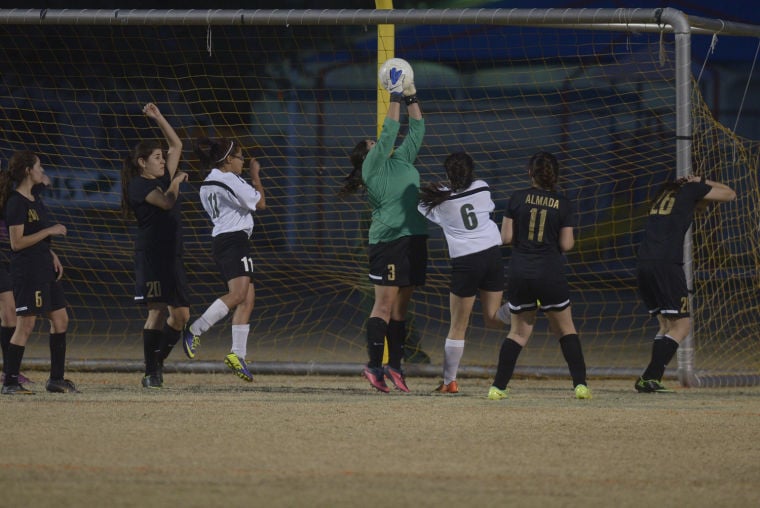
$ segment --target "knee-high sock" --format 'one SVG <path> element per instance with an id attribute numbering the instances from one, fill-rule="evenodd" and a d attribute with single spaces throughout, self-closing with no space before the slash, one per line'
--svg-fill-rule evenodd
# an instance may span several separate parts
<path id="1" fill-rule="evenodd" d="M 443 383 L 448 384 L 452 381 L 456 380 L 458 368 L 462 357 L 466 341 L 448 338 L 445 340 L 444 353 Z"/>
<path id="2" fill-rule="evenodd" d="M 160 346 L 160 350 L 159 361 L 162 363 L 170 354 L 174 347 L 182 336 L 182 330 L 176 330 L 167 323 L 165 323 L 162 332 L 162 336 Z"/>
<path id="3" fill-rule="evenodd" d="M 2 349 L 2 354 L 5 365 L 5 360 L 7 356 L 7 352 L 10 341 L 15 331 L 15 327 L 0 327 L 0 345 Z"/>
<path id="4" fill-rule="evenodd" d="M 560 344 L 563 355 L 568 365 L 573 382 L 574 387 L 580 384 L 586 384 L 586 365 L 580 341 L 577 334 L 568 334 L 559 339 Z"/>
<path id="5" fill-rule="evenodd" d="M 8 347 L 4 370 L 6 374 L 5 378 L 4 385 L 13 385 L 18 384 L 18 380 L 20 368 L 25 349 L 26 347 L 10 343 Z"/>
<path id="6" fill-rule="evenodd" d="M 500 351 L 496 375 L 492 385 L 502 390 L 505 390 L 513 374 L 517 359 L 523 347 L 508 336 L 503 342 Z"/>
<path id="7" fill-rule="evenodd" d="M 381 317 L 370 317 L 367 322 L 367 344 L 369 360 L 368 367 L 373 368 L 381 368 L 384 348 L 385 337 L 387 332 L 388 325 Z"/>
<path id="8" fill-rule="evenodd" d="M 650 362 L 642 376 L 645 379 L 653 379 L 661 381 L 667 365 L 676 353 L 680 344 L 666 334 L 662 336 L 656 336 L 653 342 L 651 358 Z"/>
<path id="9" fill-rule="evenodd" d="M 227 315 L 230 310 L 220 299 L 216 299 L 206 310 L 190 327 L 190 332 L 196 335 L 201 335 L 207 331 L 212 326 Z"/>
<path id="10" fill-rule="evenodd" d="M 231 351 L 241 358 L 245 360 L 247 352 L 247 344 L 250 328 L 250 324 L 245 324 L 241 325 L 232 325 L 232 346 Z"/>
<path id="11" fill-rule="evenodd" d="M 397 369 L 401 369 L 401 362 L 403 355 L 404 342 L 406 337 L 406 325 L 405 321 L 400 321 L 390 320 L 387 330 L 388 350 L 388 363 L 390 367 Z"/>
<path id="12" fill-rule="evenodd" d="M 51 359 L 51 363 L 50 378 L 56 380 L 62 380 L 64 377 L 66 350 L 66 332 L 60 333 L 51 333 L 49 336 L 49 343 Z"/>
<path id="13" fill-rule="evenodd" d="M 158 369 L 161 352 L 161 344 L 163 336 L 162 330 L 147 329 L 143 329 L 142 335 L 143 339 L 145 366 L 145 375 L 151 375 L 156 374 Z"/>

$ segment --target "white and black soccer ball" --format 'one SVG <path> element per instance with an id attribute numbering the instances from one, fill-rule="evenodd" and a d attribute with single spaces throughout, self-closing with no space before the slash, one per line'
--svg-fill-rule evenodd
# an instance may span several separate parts
<path id="1" fill-rule="evenodd" d="M 414 75 L 412 67 L 406 60 L 399 58 L 392 58 L 384 62 L 379 71 L 378 76 L 379 81 L 382 87 L 389 91 L 396 85 L 399 79 L 403 79 L 405 84 L 413 83 L 414 79 Z"/>

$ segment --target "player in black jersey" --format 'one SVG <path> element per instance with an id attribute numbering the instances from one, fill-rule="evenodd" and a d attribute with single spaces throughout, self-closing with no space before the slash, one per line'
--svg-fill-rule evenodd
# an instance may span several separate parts
<path id="1" fill-rule="evenodd" d="M 501 347 L 496 376 L 488 394 L 488 399 L 497 400 L 507 398 L 507 385 L 511 378 L 519 355 L 531 336 L 539 308 L 545 312 L 549 320 L 551 330 L 558 336 L 561 349 L 570 370 L 576 398 L 585 399 L 592 397 L 586 381 L 586 366 L 581 346 L 571 313 L 568 285 L 564 271 L 565 264 L 564 253 L 574 246 L 575 213 L 568 198 L 556 190 L 559 174 L 558 160 L 549 152 L 539 152 L 531 157 L 528 166 L 532 187 L 515 192 L 511 197 L 502 222 L 502 242 L 513 246 L 508 273 L 508 303 L 500 308 L 499 317 L 511 328 Z"/>
<path id="2" fill-rule="evenodd" d="M 77 392 L 74 383 L 64 378 L 66 346 L 66 335 L 69 319 L 64 295 L 60 282 L 64 268 L 51 246 L 52 236 L 66 236 L 67 228 L 61 224 L 50 225 L 47 210 L 39 194 L 32 190 L 40 185 L 49 183 L 38 157 L 28 150 L 14 153 L 10 160 L 8 171 L 0 173 L 0 208 L 4 210 L 4 217 L 8 229 L 11 251 L 10 271 L 16 308 L 17 325 L 8 345 L 5 360 L 5 376 L 2 389 L 2 394 L 29 394 L 34 393 L 19 382 L 19 372 L 27 341 L 34 329 L 37 315 L 45 315 L 50 321 L 51 326 L 49 340 L 51 363 L 50 377 L 45 385 L 48 392 L 66 393 Z"/>
<path id="3" fill-rule="evenodd" d="M 15 300 L 13 294 L 13 286 L 10 274 L 7 268 L 0 268 L 0 344 L 3 358 L 7 358 L 7 350 L 16 327 L 16 309 Z M 18 378 L 20 384 L 32 384 L 35 383 L 21 373 L 19 373 Z M 3 220 L 0 226 L 4 235 L 7 231 L 7 226 Z M 47 183 L 34 188 L 33 193 L 37 189 L 41 190 L 44 185 L 49 185 L 49 179 L 45 176 Z M 1 385 L 5 377 L 4 371 L 0 377 L 0 383 Z"/>
<path id="4" fill-rule="evenodd" d="M 181 337 L 181 332 L 189 318 L 189 301 L 187 283 L 183 262 L 183 247 L 179 193 L 181 183 L 187 181 L 187 173 L 177 170 L 182 149 L 182 141 L 154 103 L 149 103 L 143 109 L 143 113 L 157 123 L 169 145 L 165 159 L 161 142 L 157 140 L 142 141 L 133 150 L 130 156 L 126 158 L 122 172 L 122 209 L 126 216 L 131 210 L 136 218 L 138 228 L 135 243 L 135 301 L 147 304 L 148 316 L 143 329 L 143 339 L 145 363 L 145 374 L 142 380 L 143 387 L 156 389 L 163 386 L 162 364 Z"/>
<path id="5" fill-rule="evenodd" d="M 726 202 L 735 199 L 736 193 L 726 185 L 696 176 L 690 176 L 663 185 L 655 196 L 646 221 L 643 238 L 638 251 L 637 274 L 639 292 L 650 314 L 658 317 L 659 328 L 653 343 L 650 363 L 635 384 L 635 388 L 639 393 L 670 392 L 661 382 L 666 367 L 676 352 L 681 341 L 688 335 L 691 325 L 687 284 L 684 270 L 683 245 L 685 234 L 693 223 L 694 211 L 712 202 Z"/>

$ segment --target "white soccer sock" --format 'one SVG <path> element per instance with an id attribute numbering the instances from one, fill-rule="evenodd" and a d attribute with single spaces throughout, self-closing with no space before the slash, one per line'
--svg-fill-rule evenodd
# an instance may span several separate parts
<path id="1" fill-rule="evenodd" d="M 227 315 L 229 313 L 229 309 L 220 299 L 216 299 L 207 309 L 189 328 L 190 332 L 194 335 L 201 335 L 207 331 L 212 326 Z"/>
<path id="2" fill-rule="evenodd" d="M 247 349 L 247 341 L 250 328 L 249 323 L 244 325 L 232 325 L 232 347 L 231 351 L 241 358 L 245 360 Z"/>
<path id="3" fill-rule="evenodd" d="M 511 317 L 508 304 L 503 304 L 498 310 L 496 314 L 497 319 L 498 319 L 506 325 L 511 325 Z"/>
<path id="4" fill-rule="evenodd" d="M 463 353 L 465 341 L 455 339 L 447 338 L 445 342 L 444 353 L 444 383 L 448 384 L 456 379 L 458 369 Z"/>

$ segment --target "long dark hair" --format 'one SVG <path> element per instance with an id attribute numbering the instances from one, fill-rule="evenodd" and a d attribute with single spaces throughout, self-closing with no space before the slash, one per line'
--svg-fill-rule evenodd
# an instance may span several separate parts
<path id="1" fill-rule="evenodd" d="M 21 183 L 27 175 L 27 169 L 33 167 L 39 159 L 35 153 L 27 150 L 15 152 L 10 158 L 8 168 L 5 170 L 0 171 L 0 217 L 4 217 L 4 210 L 8 199 L 15 186 Z"/>
<path id="2" fill-rule="evenodd" d="M 354 193 L 365 186 L 364 185 L 361 174 L 362 165 L 369 151 L 367 140 L 364 139 L 357 143 L 349 157 L 353 168 L 349 175 L 345 177 L 343 186 L 338 193 L 339 196 L 346 196 Z"/>
<path id="3" fill-rule="evenodd" d="M 139 159 L 147 160 L 154 151 L 163 149 L 161 142 L 157 140 L 145 140 L 137 144 L 128 156 L 124 159 L 121 174 L 121 182 L 122 186 L 121 193 L 121 210 L 124 217 L 128 216 L 131 209 L 129 202 L 129 186 L 131 181 L 140 175 L 141 169 L 139 163 Z"/>
<path id="4" fill-rule="evenodd" d="M 194 150 L 204 167 L 209 170 L 215 167 L 230 155 L 236 153 L 239 147 L 238 143 L 235 139 L 219 138 L 214 138 L 203 137 L 196 140 Z"/>
<path id="5" fill-rule="evenodd" d="M 686 177 L 676 179 L 675 181 L 667 181 L 661 185 L 654 197 L 652 201 L 653 204 L 657 202 L 663 195 L 668 192 L 673 191 L 677 192 L 683 185 L 689 181 Z"/>
<path id="6" fill-rule="evenodd" d="M 429 211 L 449 198 L 453 192 L 459 192 L 468 189 L 473 181 L 474 177 L 473 173 L 474 163 L 472 157 L 465 152 L 456 152 L 449 155 L 444 161 L 444 165 L 448 178 L 448 183 L 442 182 L 424 185 L 420 191 L 420 203 Z"/>
<path id="7" fill-rule="evenodd" d="M 555 156 L 549 152 L 541 151 L 532 156 L 528 163 L 529 174 L 537 186 L 545 190 L 554 191 L 557 185 L 559 178 L 559 164 Z"/>

